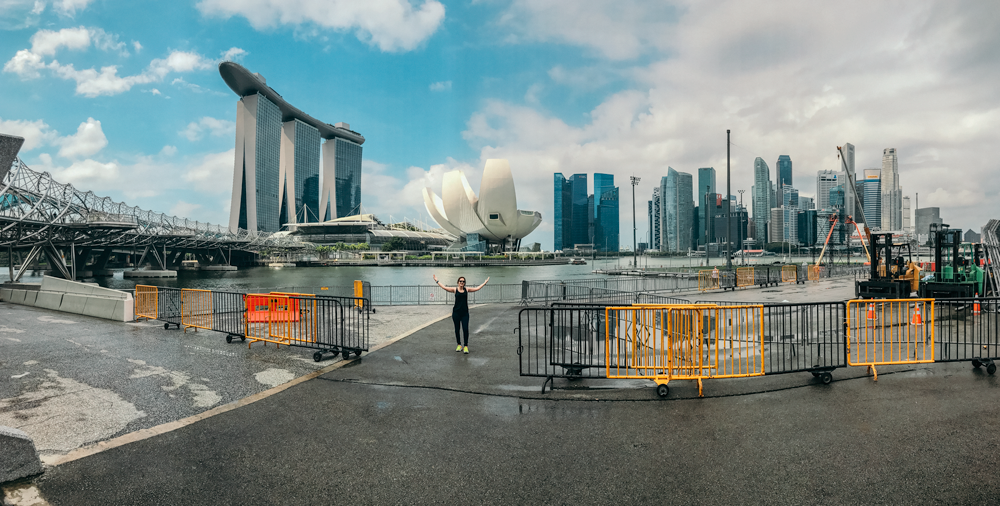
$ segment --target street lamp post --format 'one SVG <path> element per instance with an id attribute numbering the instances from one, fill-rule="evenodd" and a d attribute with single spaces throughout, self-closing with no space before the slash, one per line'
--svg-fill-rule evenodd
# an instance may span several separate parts
<path id="1" fill-rule="evenodd" d="M 631 186 L 632 184 L 633 202 L 633 267 L 638 271 L 637 258 L 637 252 L 636 219 L 635 187 L 639 184 L 640 178 L 635 176 L 630 176 Z"/>
<path id="2" fill-rule="evenodd" d="M 704 205 L 704 213 L 703 211 L 704 221 L 703 226 L 705 230 L 705 266 L 707 267 L 709 263 L 709 202 L 711 186 L 707 184 L 706 189 L 706 193 Z"/>
<path id="3" fill-rule="evenodd" d="M 726 198 L 727 218 L 727 231 L 726 235 L 727 241 L 727 270 L 732 270 L 732 264 L 731 260 L 732 254 L 731 248 L 732 243 L 731 239 L 732 231 L 731 221 L 732 215 L 731 202 L 730 198 L 731 194 L 730 179 L 730 130 L 727 128 L 727 194 Z"/>

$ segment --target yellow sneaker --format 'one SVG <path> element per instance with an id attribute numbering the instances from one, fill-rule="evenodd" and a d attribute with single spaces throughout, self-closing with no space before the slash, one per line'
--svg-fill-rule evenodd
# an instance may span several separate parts
<path id="1" fill-rule="evenodd" d="M 469 349 L 468 346 L 465 346 L 463 351 L 465 355 L 469 353 Z"/>
<path id="2" fill-rule="evenodd" d="M 462 351 L 462 347 L 463 346 L 459 345 L 457 346 L 455 351 L 458 352 Z"/>

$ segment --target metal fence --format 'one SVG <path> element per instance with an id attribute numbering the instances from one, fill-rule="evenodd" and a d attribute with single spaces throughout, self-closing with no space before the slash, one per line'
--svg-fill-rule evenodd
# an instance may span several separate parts
<path id="1" fill-rule="evenodd" d="M 877 382 L 876 365 L 970 361 L 973 367 L 985 367 L 988 374 L 996 373 L 996 360 L 1000 360 L 1000 298 L 935 300 L 923 299 L 805 303 L 771 303 L 695 301 L 694 305 L 683 299 L 661 300 L 661 306 L 650 305 L 658 296 L 644 293 L 633 307 L 604 304 L 553 303 L 550 307 L 526 307 L 519 312 L 518 340 L 519 370 L 521 375 L 543 377 L 542 392 L 558 378 L 573 380 L 584 378 L 612 379 L 622 377 L 651 379 L 664 386 L 671 379 L 693 379 L 723 377 L 715 369 L 720 363 L 709 355 L 732 354 L 734 343 L 741 343 L 736 358 L 747 362 L 756 357 L 745 345 L 750 342 L 746 328 L 759 329 L 763 344 L 760 353 L 763 375 L 808 372 L 825 384 L 831 383 L 833 370 L 854 365 L 867 366 Z M 680 361 L 699 370 L 698 376 L 678 369 Z M 669 313 L 685 307 L 686 315 Z M 758 371 L 744 368 L 745 376 Z M 749 308 L 752 312 L 740 312 L 739 307 Z M 705 351 L 700 358 L 692 350 Z M 620 369 L 609 373 L 609 366 Z M 612 309 L 615 317 L 606 316 Z M 664 323 L 675 320 L 678 325 Z"/>

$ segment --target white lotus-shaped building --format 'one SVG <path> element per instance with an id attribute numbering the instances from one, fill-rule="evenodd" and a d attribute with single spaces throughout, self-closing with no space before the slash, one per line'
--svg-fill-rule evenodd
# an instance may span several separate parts
<path id="1" fill-rule="evenodd" d="M 478 234 L 479 238 L 504 250 L 509 248 L 517 250 L 519 241 L 533 231 L 541 223 L 542 217 L 539 212 L 518 210 L 515 189 L 509 164 L 506 159 L 489 159 L 486 163 L 478 199 L 462 171 L 454 170 L 444 175 L 441 198 L 428 187 L 423 190 L 424 201 L 429 214 L 442 228 L 461 239 L 470 234 Z"/>

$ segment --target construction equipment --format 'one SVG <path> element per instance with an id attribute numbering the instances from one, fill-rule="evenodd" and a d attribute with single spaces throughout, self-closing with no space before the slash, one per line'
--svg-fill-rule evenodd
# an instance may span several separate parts
<path id="1" fill-rule="evenodd" d="M 856 297 L 865 299 L 872 298 L 901 299 L 910 297 L 912 292 L 919 292 L 920 286 L 920 267 L 912 261 L 912 254 L 909 243 L 901 244 L 893 244 L 891 233 L 869 234 L 869 242 L 872 246 L 870 260 L 870 279 L 856 282 Z"/>
<path id="2" fill-rule="evenodd" d="M 986 262 L 984 267 L 988 273 L 988 284 L 986 291 L 990 292 L 994 297 L 1000 294 L 1000 238 L 998 238 L 998 232 L 1000 232 L 1000 220 L 990 219 L 987 223 L 983 230 L 982 239 L 982 244 L 985 250 L 986 256 Z M 986 292 L 980 295 L 986 296 Z"/>
<path id="3" fill-rule="evenodd" d="M 986 257 L 983 245 L 976 243 L 961 243 L 962 230 L 944 227 L 931 233 L 933 239 L 934 259 L 933 272 L 923 278 L 920 288 L 920 296 L 931 298 L 969 298 L 986 293 L 986 276 L 983 267 L 986 263 Z"/>

